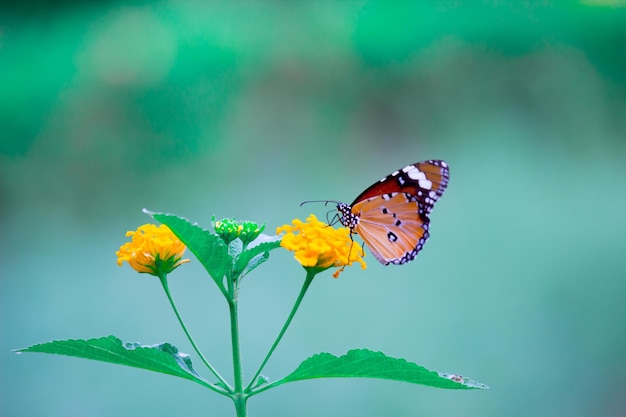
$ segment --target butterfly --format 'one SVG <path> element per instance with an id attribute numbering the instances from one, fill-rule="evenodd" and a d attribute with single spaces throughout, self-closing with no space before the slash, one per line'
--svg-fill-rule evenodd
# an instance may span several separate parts
<path id="1" fill-rule="evenodd" d="M 403 264 L 413 260 L 422 248 L 429 236 L 430 212 L 447 187 L 449 180 L 449 168 L 447 162 L 440 160 L 429 160 L 409 165 L 388 175 L 365 190 L 350 204 L 336 203 L 340 222 L 361 237 L 376 259 L 384 265 L 393 264 Z"/>

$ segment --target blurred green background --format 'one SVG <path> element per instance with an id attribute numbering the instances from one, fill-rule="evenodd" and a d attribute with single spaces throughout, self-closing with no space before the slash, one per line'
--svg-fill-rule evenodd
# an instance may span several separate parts
<path id="1" fill-rule="evenodd" d="M 432 215 L 431 239 L 415 262 L 399 267 L 382 267 L 368 254 L 369 269 L 349 268 L 335 281 L 328 272 L 317 278 L 286 336 L 264 373 L 274 380 L 288 374 L 306 357 L 323 350 L 342 355 L 350 348 L 367 347 L 438 370 L 464 374 L 493 387 L 488 391 L 455 392 L 374 380 L 319 380 L 286 385 L 249 400 L 250 416 L 626 416 L 626 10 L 617 2 L 483 2 L 473 8 L 457 1 L 433 3 L 184 1 L 117 3 L 28 2 L 0 7 L 0 193 L 1 263 L 0 416 L 28 416 L 235 415 L 231 402 L 187 381 L 144 371 L 70 358 L 33 354 L 17 356 L 10 350 L 54 338 L 88 338 L 111 334 L 148 344 L 168 341 L 191 353 L 156 279 L 116 266 L 114 252 L 125 240 L 124 233 L 150 220 L 140 209 L 177 213 L 208 227 L 212 214 L 267 222 L 268 230 L 313 212 L 323 219 L 327 208 L 320 205 L 298 206 L 305 199 L 336 199 L 349 202 L 368 185 L 405 164 L 435 157 L 451 165 L 451 184 Z M 269 262 L 244 281 L 241 298 L 244 363 L 248 378 L 261 360 L 286 317 L 305 275 L 288 252 L 275 250 Z M 216 367 L 228 374 L 230 360 L 226 304 L 194 259 L 171 276 L 171 288 L 194 335 Z"/>

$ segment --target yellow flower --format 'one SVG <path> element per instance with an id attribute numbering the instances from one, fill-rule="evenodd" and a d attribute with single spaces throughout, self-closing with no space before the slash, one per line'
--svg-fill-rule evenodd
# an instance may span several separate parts
<path id="1" fill-rule="evenodd" d="M 361 245 L 354 243 L 347 228 L 340 228 L 336 229 L 318 220 L 312 213 L 307 219 L 306 223 L 294 218 L 292 225 L 284 225 L 276 229 L 277 234 L 285 233 L 281 241 L 281 247 L 294 252 L 295 259 L 305 268 L 314 268 L 322 270 L 332 267 L 340 267 L 333 275 L 336 279 L 345 266 L 352 265 L 353 261 L 361 264 L 362 269 L 367 268 L 363 258 L 364 254 Z"/>
<path id="2" fill-rule="evenodd" d="M 116 253 L 117 257 L 117 263 L 120 267 L 125 260 L 132 268 L 141 273 L 148 273 L 157 276 L 161 276 L 167 274 L 172 271 L 183 263 L 189 262 L 189 259 L 182 260 L 186 247 L 172 232 L 167 226 L 163 225 L 158 226 L 151 224 L 146 224 L 141 226 L 135 231 L 128 231 L 125 236 L 132 237 L 131 242 L 124 243 Z"/>

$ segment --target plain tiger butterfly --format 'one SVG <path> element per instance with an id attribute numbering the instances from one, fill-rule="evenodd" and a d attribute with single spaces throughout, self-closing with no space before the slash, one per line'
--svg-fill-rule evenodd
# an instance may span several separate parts
<path id="1" fill-rule="evenodd" d="M 361 237 L 376 259 L 385 265 L 392 264 L 403 264 L 413 260 L 422 248 L 429 236 L 430 213 L 436 201 L 441 197 L 449 182 L 449 168 L 447 162 L 440 160 L 429 160 L 409 165 L 388 175 L 365 190 L 351 204 L 337 203 L 340 223 Z"/>

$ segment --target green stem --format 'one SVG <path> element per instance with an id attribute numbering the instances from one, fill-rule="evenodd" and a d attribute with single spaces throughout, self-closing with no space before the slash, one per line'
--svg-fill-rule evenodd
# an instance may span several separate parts
<path id="1" fill-rule="evenodd" d="M 234 378 L 234 390 L 231 396 L 235 405 L 237 417 L 246 417 L 247 413 L 246 404 L 248 395 L 244 393 L 243 386 L 243 372 L 241 354 L 238 315 L 238 286 L 234 279 L 228 278 L 229 290 L 231 296 L 228 301 L 230 315 L 231 333 L 232 351 Z"/>
<path id="2" fill-rule="evenodd" d="M 252 391 L 255 383 L 260 374 L 287 330 L 301 303 L 315 275 L 319 272 L 312 268 L 307 270 L 307 274 L 303 285 L 292 309 L 286 321 L 277 337 L 256 373 L 244 391 L 253 396 L 256 392 Z"/>
<path id="3" fill-rule="evenodd" d="M 160 281 L 172 308 L 183 330 L 192 346 L 201 359 L 202 361 L 221 383 L 224 389 L 219 388 L 215 386 L 206 386 L 214 391 L 223 395 L 228 395 L 228 393 L 232 392 L 232 388 L 208 361 L 199 349 L 187 329 L 187 328 L 182 319 L 171 295 L 167 281 L 167 275 L 159 276 Z"/>
<path id="4" fill-rule="evenodd" d="M 242 393 L 240 394 L 233 394 L 232 398 L 234 402 L 236 411 L 236 416 L 239 417 L 247 417 L 247 398 L 248 396 Z"/>

